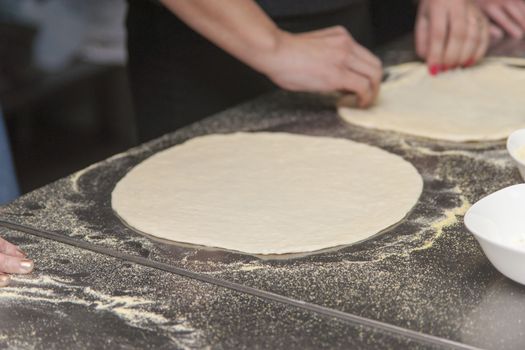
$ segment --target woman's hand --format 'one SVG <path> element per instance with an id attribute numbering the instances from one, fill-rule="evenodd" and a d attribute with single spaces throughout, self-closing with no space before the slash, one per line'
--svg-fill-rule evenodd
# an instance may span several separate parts
<path id="1" fill-rule="evenodd" d="M 490 26 L 490 34 L 493 39 L 498 39 L 503 37 L 506 33 L 511 37 L 517 39 L 523 38 L 525 33 L 525 2 L 522 0 L 476 0 L 477 3 L 483 11 L 493 22 Z"/>
<path id="2" fill-rule="evenodd" d="M 361 107 L 368 107 L 377 95 L 382 75 L 381 62 L 367 50 L 356 42 L 343 27 L 333 27 L 316 31 L 298 34 L 292 34 L 279 29 L 276 25 L 253 0 L 210 1 L 206 0 L 179 1 L 174 0 L 160 0 L 163 4 L 188 25 L 221 48 L 254 69 L 264 74 L 282 88 L 298 91 L 332 92 L 337 91 L 356 93 Z"/>
<path id="3" fill-rule="evenodd" d="M 26 274 L 31 272 L 33 268 L 33 262 L 26 258 L 26 254 L 16 246 L 12 244 L 1 238 L 0 239 L 0 287 L 8 285 L 10 280 L 9 274 Z"/>
<path id="4" fill-rule="evenodd" d="M 365 48 L 356 42 L 343 27 L 338 26 L 299 34 L 280 32 L 277 38 L 275 49 L 267 55 L 258 69 L 279 86 L 287 90 L 300 91 L 327 92 L 339 91 L 349 93 L 355 93 L 358 97 L 358 103 L 360 107 L 367 107 L 374 101 L 378 93 L 382 77 L 382 66 L 380 60 Z"/>
<path id="5" fill-rule="evenodd" d="M 415 29 L 417 54 L 427 62 L 430 72 L 434 75 L 442 71 L 459 67 L 465 67 L 473 65 L 485 55 L 489 42 L 489 28 L 488 21 L 478 6 L 472 0 L 421 0 Z"/>

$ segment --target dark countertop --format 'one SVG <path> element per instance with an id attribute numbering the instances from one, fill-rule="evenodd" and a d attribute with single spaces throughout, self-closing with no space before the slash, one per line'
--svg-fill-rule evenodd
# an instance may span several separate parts
<path id="1" fill-rule="evenodd" d="M 388 132 L 369 130 L 345 124 L 337 117 L 332 98 L 314 95 L 278 92 L 224 112 L 172 134 L 130 150 L 35 191 L 0 209 L 0 228 L 8 222 L 20 225 L 1 234 L 19 245 L 35 259 L 37 267 L 32 277 L 17 277 L 15 285 L 0 290 L 1 310 L 0 346 L 49 348 L 92 347 L 157 348 L 161 347 L 200 348 L 208 346 L 223 348 L 261 347 L 266 348 L 434 348 L 471 346 L 492 349 L 521 349 L 525 343 L 525 288 L 505 278 L 492 267 L 473 238 L 463 226 L 462 217 L 469 205 L 491 192 L 520 181 L 520 177 L 505 150 L 504 142 L 476 143 L 439 142 Z M 199 135 L 260 130 L 346 138 L 377 146 L 402 156 L 416 166 L 424 178 L 423 194 L 413 212 L 399 225 L 365 242 L 335 250 L 286 259 L 266 259 L 237 253 L 170 244 L 143 236 L 124 226 L 110 209 L 110 193 L 117 181 L 132 167 L 155 152 Z M 383 57 L 406 57 L 401 54 L 385 50 Z M 56 233 L 45 240 L 46 232 Z"/>

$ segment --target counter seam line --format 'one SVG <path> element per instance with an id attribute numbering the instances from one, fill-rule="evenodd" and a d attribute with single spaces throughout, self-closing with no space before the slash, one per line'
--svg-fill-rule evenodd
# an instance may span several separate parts
<path id="1" fill-rule="evenodd" d="M 165 263 L 121 252 L 52 232 L 6 221 L 0 219 L 0 227 L 10 229 L 46 239 L 58 242 L 82 249 L 130 262 L 147 267 L 160 270 L 221 287 L 245 294 L 309 311 L 328 317 L 337 319 L 344 322 L 380 330 L 388 333 L 435 345 L 456 349 L 481 350 L 479 348 L 444 338 L 423 333 L 345 312 L 287 297 L 281 295 L 206 275 L 170 265 Z"/>

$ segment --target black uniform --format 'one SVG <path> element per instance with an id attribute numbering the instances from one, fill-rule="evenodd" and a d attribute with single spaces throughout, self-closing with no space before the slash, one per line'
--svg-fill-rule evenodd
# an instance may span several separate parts
<path id="1" fill-rule="evenodd" d="M 128 39 L 128 67 L 137 121 L 137 128 L 140 141 L 144 141 L 174 130 L 249 99 L 272 90 L 276 87 L 265 77 L 226 53 L 190 28 L 176 17 L 173 13 L 153 1 L 141 0 L 129 0 L 129 7 L 127 19 Z M 366 0 L 258 0 L 259 4 L 272 18 L 280 28 L 293 32 L 303 32 L 338 25 L 344 25 L 359 42 L 368 47 L 371 43 L 371 30 L 368 4 Z"/>

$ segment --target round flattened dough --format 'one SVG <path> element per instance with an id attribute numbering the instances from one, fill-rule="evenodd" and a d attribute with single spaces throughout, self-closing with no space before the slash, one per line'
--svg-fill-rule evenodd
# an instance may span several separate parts
<path id="1" fill-rule="evenodd" d="M 435 139 L 454 141 L 467 141 L 498 140 L 506 137 L 514 130 L 525 127 L 525 104 L 521 101 L 525 95 L 525 69 L 508 66 L 506 60 L 491 59 L 476 67 L 452 71 L 433 77 L 428 74 L 426 66 L 420 63 L 407 64 L 392 68 L 393 79 L 384 83 L 379 97 L 374 106 L 367 110 L 363 110 L 341 106 L 337 109 L 343 119 L 352 124 L 369 128 L 395 131 Z"/>
<path id="2" fill-rule="evenodd" d="M 199 137 L 156 154 L 131 170 L 116 186 L 112 194 L 112 205 L 117 214 L 130 226 L 147 234 L 174 241 L 221 248 L 255 254 L 276 254 L 306 252 L 357 242 L 373 235 L 403 219 L 416 203 L 422 191 L 422 178 L 414 167 L 400 157 L 377 148 L 343 139 L 303 136 L 281 133 L 238 133 Z"/>

